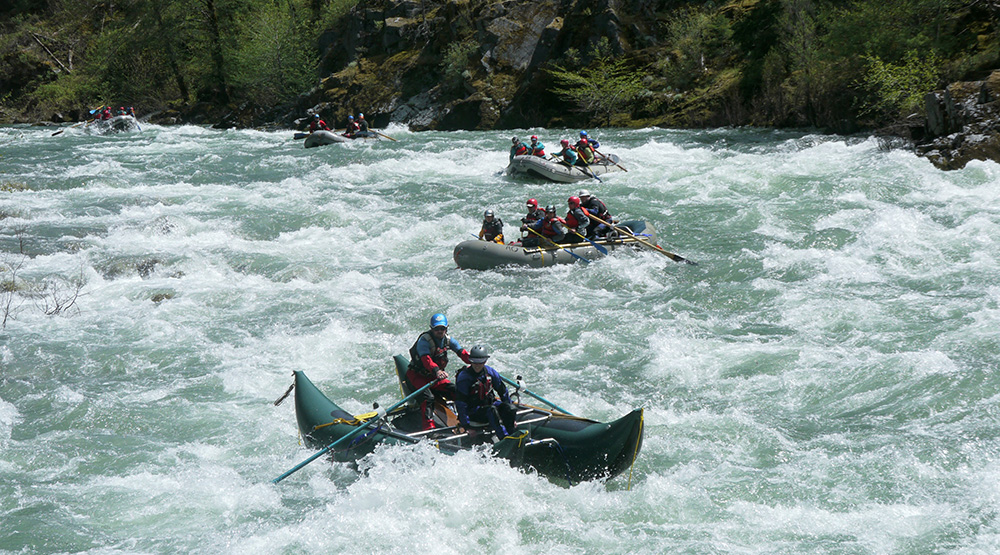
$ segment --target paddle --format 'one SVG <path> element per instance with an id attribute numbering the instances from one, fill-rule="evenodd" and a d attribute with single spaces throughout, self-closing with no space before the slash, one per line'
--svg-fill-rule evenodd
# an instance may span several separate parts
<path id="1" fill-rule="evenodd" d="M 684 262 L 691 265 L 696 265 L 697 263 L 665 250 L 658 246 L 653 244 L 646 240 L 632 233 L 627 229 L 618 227 L 591 214 L 591 218 L 633 238 L 638 242 L 670 258 L 676 262 Z"/>
<path id="2" fill-rule="evenodd" d="M 583 235 L 582 235 L 575 231 L 569 230 L 574 234 L 582 238 L 588 242 L 593 246 L 600 252 L 605 255 L 609 254 L 608 253 L 607 249 L 601 245 L 598 244 Z"/>
<path id="3" fill-rule="evenodd" d="M 594 149 L 595 153 L 599 154 L 607 160 L 611 161 L 614 164 L 619 168 L 626 172 L 628 172 L 628 170 L 616 162 L 613 161 L 613 159 L 606 155 Z"/>
<path id="4" fill-rule="evenodd" d="M 516 387 L 518 391 L 522 391 L 532 397 L 544 403 L 552 408 L 572 417 L 572 413 L 571 413 L 538 395 L 532 392 L 526 388 L 522 389 L 520 382 L 515 382 L 500 374 L 501 379 L 511 385 Z M 519 381 L 521 376 L 518 376 Z"/>
<path id="5" fill-rule="evenodd" d="M 391 140 L 393 141 L 397 141 L 398 143 L 397 139 L 395 139 L 379 132 L 377 131 L 371 130 L 371 131 L 380 136 Z"/>
<path id="6" fill-rule="evenodd" d="M 356 429 L 344 436 L 336 440 L 319 451 L 280 476 L 271 481 L 276 484 L 281 481 L 329 451 L 338 444 L 354 437 L 358 435 L 379 419 L 373 418 L 359 425 Z M 425 385 L 395 404 L 385 412 L 390 413 L 396 409 L 434 385 L 438 383 L 441 379 L 437 379 Z"/>
<path id="7" fill-rule="evenodd" d="M 564 160 L 555 156 L 552 160 L 564 165 L 571 169 L 578 169 L 585 175 L 592 178 L 596 179 L 600 182 L 604 182 L 592 172 L 588 172 L 587 170 L 582 167 L 575 165 L 576 164 L 571 165 Z M 584 164 L 588 166 L 584 160 Z"/>
<path id="8" fill-rule="evenodd" d="M 303 139 L 309 135 L 310 133 L 303 132 L 299 132 L 294 134 L 294 140 L 299 140 Z"/>
<path id="9" fill-rule="evenodd" d="M 530 226 L 526 226 L 526 229 L 541 238 L 547 241 L 560 249 L 565 251 L 572 256 L 588 264 L 592 261 L 582 257 L 560 245 L 536 231 L 532 228 Z"/>

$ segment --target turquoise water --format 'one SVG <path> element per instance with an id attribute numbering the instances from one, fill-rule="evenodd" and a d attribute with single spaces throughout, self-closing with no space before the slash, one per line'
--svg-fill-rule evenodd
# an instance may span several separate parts
<path id="1" fill-rule="evenodd" d="M 291 134 L 146 125 L 141 133 L 108 137 L 24 127 L 0 127 L 0 180 L 15 190 L 0 193 L 0 263 L 17 274 L 18 293 L 0 296 L 7 321 L 0 340 L 0 551 L 16 553 L 744 553 L 994 553 L 1000 550 L 1000 363 L 1000 165 L 980 162 L 947 174 L 907 152 L 882 150 L 875 140 L 772 131 L 591 130 L 628 170 L 575 186 L 503 176 L 511 133 L 385 131 L 398 140 L 303 149 Z M 573 413 L 604 420 L 646 408 L 646 440 L 630 476 L 568 487 L 471 452 L 446 457 L 425 446 L 381 450 L 354 467 L 318 460 L 276 486 L 271 480 L 312 454 L 298 443 L 292 402 L 272 406 L 300 369 L 347 410 L 363 412 L 399 399 L 390 356 L 405 352 L 435 311 L 448 313 L 452 335 L 466 347 L 483 342 L 495 352 L 490 364 Z M 657 226 L 662 247 L 699 263 L 684 266 L 650 251 L 623 253 L 586 265 L 480 272 L 455 269 L 451 249 L 477 232 L 483 209 L 495 209 L 513 235 L 527 197 L 561 206 L 583 186 L 598 194 L 619 218 L 645 219 Z M 549 146 L 572 131 L 534 129 Z"/>

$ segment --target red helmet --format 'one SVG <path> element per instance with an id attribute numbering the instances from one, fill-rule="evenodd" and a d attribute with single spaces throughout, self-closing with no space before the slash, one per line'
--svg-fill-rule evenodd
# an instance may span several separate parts
<path id="1" fill-rule="evenodd" d="M 526 205 L 537 209 L 538 207 L 538 203 L 536 199 L 532 198 L 531 198 L 527 200 Z"/>
<path id="2" fill-rule="evenodd" d="M 574 209 L 580 207 L 581 203 L 581 199 L 577 196 L 571 196 L 568 200 L 568 204 L 570 208 Z"/>
<path id="3" fill-rule="evenodd" d="M 589 144 L 587 139 L 581 139 L 580 142 L 583 145 L 587 145 Z"/>
<path id="4" fill-rule="evenodd" d="M 569 143 L 568 139 L 562 139 L 560 142 L 561 145 L 565 147 L 569 147 Z"/>
<path id="5" fill-rule="evenodd" d="M 538 139 L 537 135 L 532 135 L 530 138 L 533 142 L 538 140 Z"/>

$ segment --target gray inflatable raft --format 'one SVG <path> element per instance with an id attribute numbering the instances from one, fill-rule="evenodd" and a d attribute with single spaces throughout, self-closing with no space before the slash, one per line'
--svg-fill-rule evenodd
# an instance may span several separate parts
<path id="1" fill-rule="evenodd" d="M 459 243 L 454 250 L 453 257 L 459 268 L 483 270 L 509 265 L 540 267 L 577 262 L 580 260 L 567 251 L 587 260 L 593 260 L 604 256 L 594 245 L 582 240 L 578 243 L 560 245 L 565 249 L 560 249 L 551 245 L 540 247 L 522 247 L 519 243 L 503 245 L 474 239 Z M 635 234 L 656 245 L 656 232 L 652 225 L 642 221 L 627 221 L 615 224 L 619 227 L 627 227 Z M 634 248 L 643 248 L 635 239 L 625 236 L 610 239 L 598 240 L 594 242 L 602 246 L 610 253 L 623 247 Z"/>
<path id="2" fill-rule="evenodd" d="M 608 173 L 620 171 L 620 168 L 616 165 L 619 161 L 619 156 L 610 153 L 607 158 L 600 158 L 592 164 L 586 167 L 580 166 L 570 166 L 541 157 L 530 155 L 515 156 L 510 162 L 506 170 L 508 174 L 526 174 L 556 182 L 571 183 L 593 178 L 591 174 L 599 177 Z"/>
<path id="3" fill-rule="evenodd" d="M 309 134 L 305 139 L 304 144 L 304 148 L 311 148 L 330 144 L 350 142 L 357 139 L 372 139 L 379 140 L 378 134 L 373 132 L 359 132 L 352 138 L 344 136 L 340 134 L 325 130 L 319 130 Z"/>

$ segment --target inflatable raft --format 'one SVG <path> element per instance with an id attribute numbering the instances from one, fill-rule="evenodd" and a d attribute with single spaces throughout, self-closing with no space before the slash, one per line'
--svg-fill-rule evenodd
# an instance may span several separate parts
<path id="1" fill-rule="evenodd" d="M 119 115 L 106 120 L 95 120 L 86 126 L 87 131 L 91 133 L 104 135 L 122 132 L 138 131 L 142 130 L 136 118 L 130 115 Z"/>
<path id="2" fill-rule="evenodd" d="M 585 240 L 579 243 L 563 244 L 561 249 L 550 244 L 539 247 L 523 247 L 519 243 L 509 244 L 500 244 L 475 239 L 461 242 L 455 247 L 453 257 L 459 268 L 483 270 L 509 265 L 540 267 L 577 262 L 581 259 L 592 260 L 605 256 L 599 249 Z M 656 232 L 652 225 L 642 221 L 627 221 L 615 224 L 619 227 L 629 228 L 630 232 L 656 245 Z M 593 242 L 603 247 L 608 253 L 621 248 L 641 247 L 637 240 L 622 234 L 608 239 L 597 240 Z"/>
<path id="3" fill-rule="evenodd" d="M 609 154 L 607 158 L 600 158 L 592 164 L 586 167 L 580 166 L 571 167 L 561 163 L 537 156 L 527 155 L 515 156 L 510 162 L 506 169 L 508 174 L 526 174 L 557 182 L 570 183 L 590 179 L 595 175 L 599 177 L 608 173 L 620 171 L 618 155 Z"/>
<path id="4" fill-rule="evenodd" d="M 325 130 L 319 130 L 309 134 L 305 139 L 304 144 L 305 148 L 311 148 L 330 144 L 350 142 L 357 139 L 379 139 L 379 134 L 372 132 L 359 132 L 353 138 L 344 136 L 340 134 Z"/>
<path id="5" fill-rule="evenodd" d="M 534 470 L 543 475 L 575 482 L 613 477 L 630 468 L 640 451 L 643 434 L 643 409 L 637 409 L 617 420 L 605 423 L 569 415 L 563 411 L 537 407 L 521 402 L 522 389 L 509 388 L 516 408 L 517 431 L 491 446 L 492 455 L 510 460 L 513 466 Z M 376 412 L 355 416 L 345 411 L 327 397 L 300 371 L 296 371 L 294 387 L 296 419 L 301 436 L 308 447 L 317 448 L 327 447 L 341 439 L 346 439 L 330 449 L 334 460 L 342 462 L 355 461 L 369 454 L 379 445 L 401 445 L 430 442 L 443 452 L 450 454 L 489 441 L 492 434 L 484 427 L 475 437 L 456 433 L 457 417 L 449 405 L 439 402 L 435 409 L 436 430 L 422 433 L 418 404 L 412 401 L 389 413 L 383 421 L 375 423 L 362 433 L 357 429 L 362 423 L 378 416 Z M 397 354 L 394 359 L 398 377 L 405 375 L 409 360 Z M 401 388 L 408 397 L 411 392 L 404 378 L 400 378 Z M 524 389 L 523 393 L 556 407 Z M 355 433 L 349 440 L 344 437 Z"/>

